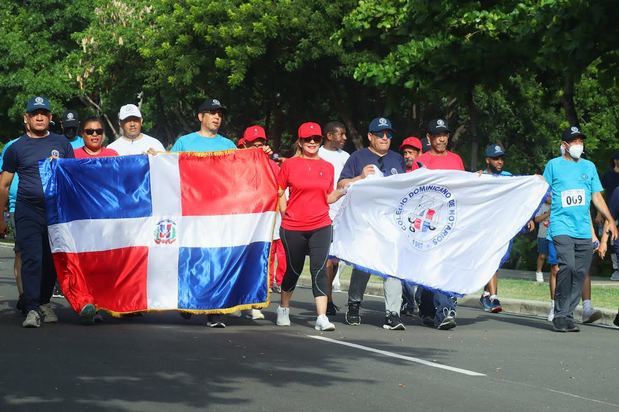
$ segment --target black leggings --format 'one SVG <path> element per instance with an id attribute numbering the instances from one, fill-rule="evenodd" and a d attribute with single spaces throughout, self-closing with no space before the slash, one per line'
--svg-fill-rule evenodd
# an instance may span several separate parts
<path id="1" fill-rule="evenodd" d="M 282 282 L 281 287 L 282 291 L 291 292 L 295 289 L 298 279 L 303 269 L 305 260 L 305 256 L 309 254 L 310 260 L 310 271 L 312 282 L 312 289 L 314 297 L 326 296 L 328 281 L 327 282 L 326 264 L 332 239 L 332 227 L 329 225 L 321 228 L 309 231 L 301 231 L 287 230 L 282 227 L 280 230 L 280 236 L 286 252 L 287 262 L 287 267 Z"/>

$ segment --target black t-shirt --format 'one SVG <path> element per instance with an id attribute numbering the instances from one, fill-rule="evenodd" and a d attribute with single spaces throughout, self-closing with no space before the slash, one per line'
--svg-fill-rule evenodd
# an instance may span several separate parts
<path id="1" fill-rule="evenodd" d="M 354 178 L 361 175 L 363 168 L 368 165 L 373 164 L 377 166 L 385 176 L 404 173 L 406 168 L 404 158 L 399 154 L 390 150 L 384 155 L 380 156 L 366 148 L 353 152 L 343 167 L 339 180 Z"/>
<path id="2" fill-rule="evenodd" d="M 603 187 L 605 192 L 606 199 L 610 200 L 614 190 L 619 184 L 619 174 L 613 170 L 609 170 L 602 176 L 601 181 Z"/>
<path id="3" fill-rule="evenodd" d="M 5 151 L 2 170 L 12 173 L 18 173 L 19 177 L 19 181 L 17 195 L 16 199 L 17 203 L 23 202 L 40 209 L 44 209 L 44 201 L 42 185 L 39 172 L 38 160 L 43 160 L 52 156 L 56 156 L 62 158 L 74 158 L 74 153 L 72 147 L 66 137 L 58 134 L 51 133 L 43 138 L 32 138 L 26 135 L 23 135 Z"/>

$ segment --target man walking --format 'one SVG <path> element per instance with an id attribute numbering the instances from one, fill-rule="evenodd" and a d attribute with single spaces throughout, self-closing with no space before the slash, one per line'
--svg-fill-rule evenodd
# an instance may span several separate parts
<path id="1" fill-rule="evenodd" d="M 142 126 L 143 122 L 142 115 L 138 107 L 133 104 L 128 104 L 121 107 L 118 115 L 120 126 L 122 131 L 122 135 L 108 146 L 109 149 L 114 149 L 120 156 L 127 155 L 143 154 L 151 151 L 165 151 L 165 149 L 159 140 L 155 138 L 142 133 Z"/>

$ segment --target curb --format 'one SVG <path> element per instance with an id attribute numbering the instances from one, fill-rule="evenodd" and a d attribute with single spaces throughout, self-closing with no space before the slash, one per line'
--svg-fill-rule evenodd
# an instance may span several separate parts
<path id="1" fill-rule="evenodd" d="M 505 313 L 524 315 L 537 317 L 542 319 L 546 319 L 550 308 L 550 302 L 537 301 L 502 298 L 501 304 Z M 482 310 L 479 301 L 479 296 L 476 294 L 470 294 L 458 300 L 458 306 Z M 596 325 L 602 325 L 616 328 L 613 322 L 617 312 L 606 309 L 599 309 L 602 313 L 602 318 L 594 323 Z M 383 284 L 368 283 L 365 295 L 383 296 Z M 311 279 L 308 277 L 299 277 L 298 286 L 307 287 L 311 287 Z M 349 284 L 349 280 L 341 280 L 340 289 L 343 293 L 348 290 Z M 575 319 L 580 320 L 582 316 L 582 307 L 579 306 L 574 313 Z"/>

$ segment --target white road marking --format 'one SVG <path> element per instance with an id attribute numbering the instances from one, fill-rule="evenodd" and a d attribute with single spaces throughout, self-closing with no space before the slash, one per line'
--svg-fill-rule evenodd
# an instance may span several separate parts
<path id="1" fill-rule="evenodd" d="M 377 349 L 366 346 L 356 344 L 333 339 L 315 335 L 307 335 L 308 337 L 319 340 L 337 344 L 354 348 L 395 358 L 405 360 L 411 362 L 418 363 L 423 365 L 445 370 L 462 374 L 469 376 L 487 376 L 485 374 L 441 364 L 418 358 L 402 355 L 392 352 Z"/>

